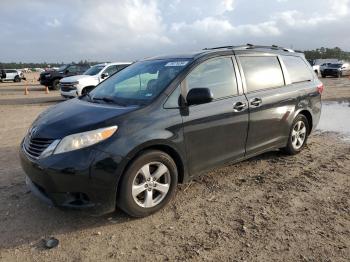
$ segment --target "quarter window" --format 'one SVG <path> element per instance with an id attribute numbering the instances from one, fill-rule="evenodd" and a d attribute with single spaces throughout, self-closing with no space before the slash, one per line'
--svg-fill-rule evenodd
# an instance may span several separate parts
<path id="1" fill-rule="evenodd" d="M 237 93 L 237 87 L 232 60 L 230 57 L 223 57 L 221 58 L 217 58 L 204 62 L 195 68 L 187 77 L 187 85 L 188 91 L 194 88 L 209 88 L 213 94 L 215 100 L 216 99 L 236 95 Z"/>
<path id="2" fill-rule="evenodd" d="M 250 92 L 264 89 L 271 88 L 279 87 L 284 85 L 284 79 L 280 64 L 276 56 L 240 56 L 239 59 L 241 63 L 243 70 L 246 82 L 247 87 L 247 91 Z"/>
<path id="3" fill-rule="evenodd" d="M 309 81 L 313 79 L 313 76 L 309 68 L 302 58 L 301 57 L 291 56 L 283 56 L 283 61 L 286 67 L 289 74 L 290 79 L 292 83 L 302 82 L 305 81 Z"/>
<path id="4" fill-rule="evenodd" d="M 179 100 L 181 93 L 181 88 L 179 85 L 171 94 L 168 98 L 164 106 L 166 108 L 178 108 L 179 106 Z"/>

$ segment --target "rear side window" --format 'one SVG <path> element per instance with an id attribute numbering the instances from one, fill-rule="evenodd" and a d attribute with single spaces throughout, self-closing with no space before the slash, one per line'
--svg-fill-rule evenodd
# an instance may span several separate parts
<path id="1" fill-rule="evenodd" d="M 118 66 L 116 65 L 112 65 L 108 67 L 103 73 L 108 73 L 108 75 L 112 75 L 113 74 L 117 71 L 118 71 Z"/>
<path id="2" fill-rule="evenodd" d="M 241 63 L 246 81 L 247 91 L 250 92 L 264 89 L 277 87 L 284 86 L 284 79 L 280 64 L 276 56 L 240 56 L 239 59 Z"/>
<path id="3" fill-rule="evenodd" d="M 285 65 L 289 74 L 291 82 L 294 83 L 306 81 L 309 81 L 313 79 L 313 76 L 309 68 L 302 58 L 293 56 L 283 56 L 282 58 Z"/>
<path id="4" fill-rule="evenodd" d="M 73 66 L 69 66 L 67 69 L 68 73 L 77 73 L 78 71 L 78 67 L 75 65 L 71 65 Z"/>
<path id="5" fill-rule="evenodd" d="M 195 88 L 209 88 L 213 94 L 215 100 L 216 99 L 236 95 L 237 93 L 237 85 L 235 76 L 234 71 L 232 59 L 229 57 L 222 57 L 209 60 L 203 63 L 198 66 L 188 75 L 187 80 L 187 84 L 188 90 Z"/>

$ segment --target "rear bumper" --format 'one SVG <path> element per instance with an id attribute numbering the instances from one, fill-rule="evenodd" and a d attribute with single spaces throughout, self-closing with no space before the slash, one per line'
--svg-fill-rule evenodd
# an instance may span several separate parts
<path id="1" fill-rule="evenodd" d="M 20 153 L 21 166 L 27 175 L 26 180 L 26 184 L 33 194 L 46 204 L 61 207 L 88 210 L 91 214 L 99 215 L 115 211 L 116 201 L 116 193 L 118 177 L 117 171 L 118 163 L 121 159 L 93 149 L 87 150 L 83 150 L 51 156 L 41 160 L 33 160 L 27 156 L 21 146 Z"/>

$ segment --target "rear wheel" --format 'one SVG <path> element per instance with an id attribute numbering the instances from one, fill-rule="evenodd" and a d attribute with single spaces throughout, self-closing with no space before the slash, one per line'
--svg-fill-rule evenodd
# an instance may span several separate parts
<path id="1" fill-rule="evenodd" d="M 307 118 L 303 115 L 299 115 L 294 119 L 290 132 L 287 146 L 283 149 L 287 154 L 293 155 L 298 153 L 303 149 L 306 144 L 306 143 L 310 129 L 310 127 Z"/>
<path id="2" fill-rule="evenodd" d="M 21 82 L 21 78 L 19 76 L 15 76 L 14 81 L 15 82 Z"/>
<path id="3" fill-rule="evenodd" d="M 175 193 L 178 180 L 178 176 L 176 164 L 169 155 L 161 151 L 151 150 L 153 151 L 147 151 L 135 159 L 124 174 L 120 183 L 117 202 L 119 207 L 129 215 L 135 217 L 145 217 L 161 209 L 168 203 Z"/>

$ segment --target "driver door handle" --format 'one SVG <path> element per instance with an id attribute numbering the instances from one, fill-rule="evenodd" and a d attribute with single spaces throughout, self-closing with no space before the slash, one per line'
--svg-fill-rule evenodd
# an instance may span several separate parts
<path id="1" fill-rule="evenodd" d="M 262 99 L 260 98 L 252 98 L 254 99 L 250 100 L 250 104 L 253 106 L 256 106 L 257 107 L 261 105 L 262 101 Z"/>

